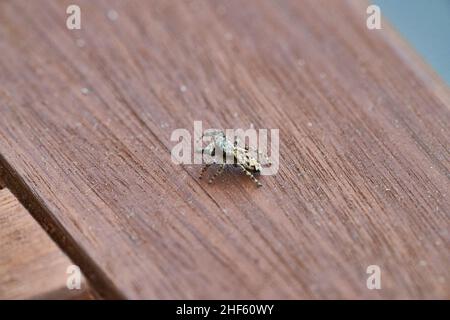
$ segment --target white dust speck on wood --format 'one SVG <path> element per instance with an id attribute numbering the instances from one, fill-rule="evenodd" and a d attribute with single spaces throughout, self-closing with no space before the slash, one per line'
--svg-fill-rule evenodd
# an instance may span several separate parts
<path id="1" fill-rule="evenodd" d="M 119 17 L 118 12 L 112 9 L 108 10 L 107 14 L 107 18 L 112 21 L 116 21 L 118 18 Z"/>

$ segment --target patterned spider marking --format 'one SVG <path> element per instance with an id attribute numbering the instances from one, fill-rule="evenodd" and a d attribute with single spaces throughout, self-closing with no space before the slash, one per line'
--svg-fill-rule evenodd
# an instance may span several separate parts
<path id="1" fill-rule="evenodd" d="M 254 173 L 260 173 L 262 166 L 258 161 L 258 160 L 251 155 L 248 147 L 243 148 L 238 146 L 238 140 L 236 139 L 233 143 L 226 139 L 225 133 L 220 130 L 206 132 L 202 137 L 207 136 L 211 136 L 212 140 L 206 147 L 201 149 L 202 154 L 206 154 L 214 157 L 217 155 L 221 154 L 222 156 L 221 162 L 219 168 L 215 174 L 207 182 L 212 183 L 216 177 L 223 173 L 227 156 L 233 157 L 233 165 L 241 168 L 244 173 L 251 178 L 254 183 L 259 187 L 263 185 L 254 177 Z M 204 173 L 212 164 L 216 164 L 218 160 L 215 160 L 211 163 L 205 164 L 200 173 L 199 179 L 201 179 Z M 258 154 L 263 155 L 259 151 Z"/>

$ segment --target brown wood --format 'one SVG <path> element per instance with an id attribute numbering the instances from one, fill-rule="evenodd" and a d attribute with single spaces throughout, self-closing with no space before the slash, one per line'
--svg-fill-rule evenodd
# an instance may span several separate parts
<path id="1" fill-rule="evenodd" d="M 1 189 L 0 194 L 0 299 L 87 299 L 91 297 L 87 284 L 82 278 L 81 290 L 69 290 L 66 285 L 67 277 L 66 271 L 68 266 L 73 264 L 70 260 L 55 244 L 8 189 Z"/>
<path id="2" fill-rule="evenodd" d="M 71 1 L 1 1 L 0 5 L 0 84 L 0 161 L 7 184 L 60 245 L 81 268 L 103 297 L 132 298 L 450 298 L 448 245 L 450 117 L 447 88 L 422 64 L 414 64 L 414 56 L 384 22 L 383 30 L 369 31 L 365 25 L 365 6 L 357 1 L 76 1 L 82 7 L 82 30 L 73 32 L 65 28 L 65 8 Z M 247 177 L 227 171 L 213 186 L 197 179 L 199 167 L 175 165 L 170 161 L 170 133 L 177 128 L 192 129 L 193 120 L 202 120 L 205 127 L 240 128 L 280 128 L 280 170 L 276 176 L 261 177 L 264 187 L 257 189 Z M 382 290 L 366 289 L 366 267 L 375 264 L 382 269 Z M 107 12 L 113 8 L 118 14 L 118 20 L 108 19 Z"/>

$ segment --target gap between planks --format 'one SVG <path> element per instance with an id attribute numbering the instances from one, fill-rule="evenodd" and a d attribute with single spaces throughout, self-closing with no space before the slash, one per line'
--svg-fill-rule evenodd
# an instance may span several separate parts
<path id="1" fill-rule="evenodd" d="M 69 290 L 65 284 L 68 276 L 66 272 L 68 267 L 73 264 L 67 256 L 56 245 L 11 192 L 6 188 L 0 188 L 0 299 L 92 299 L 94 296 L 85 279 L 81 276 L 81 289 Z"/>

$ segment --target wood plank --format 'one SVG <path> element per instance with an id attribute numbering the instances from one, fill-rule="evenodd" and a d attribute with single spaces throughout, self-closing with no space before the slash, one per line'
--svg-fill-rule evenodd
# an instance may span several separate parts
<path id="1" fill-rule="evenodd" d="M 8 189 L 1 189 L 0 195 L 0 299 L 85 299 L 92 298 L 87 284 L 83 277 L 80 290 L 69 290 L 66 285 L 68 274 L 66 274 L 67 267 L 73 264 L 70 260 L 56 245 Z"/>
<path id="2" fill-rule="evenodd" d="M 0 43 L 2 54 L 0 61 L 0 161 L 6 183 L 78 265 L 103 297 L 124 298 L 450 298 L 448 241 L 449 185 L 449 115 L 448 88 L 437 85 L 423 68 L 412 64 L 408 54 L 385 23 L 382 30 L 370 31 L 365 27 L 366 11 L 359 1 L 77 1 L 82 9 L 82 30 L 66 30 L 63 17 L 69 1 L 17 1 L 0 2 Z M 204 127 L 239 128 L 280 128 L 280 172 L 261 179 L 266 186 L 258 189 L 247 178 L 228 172 L 212 186 L 197 180 L 199 167 L 174 165 L 170 158 L 170 133 L 177 128 L 191 128 L 194 120 L 203 120 Z M 382 269 L 382 290 L 366 289 L 366 267 L 375 264 Z"/>

